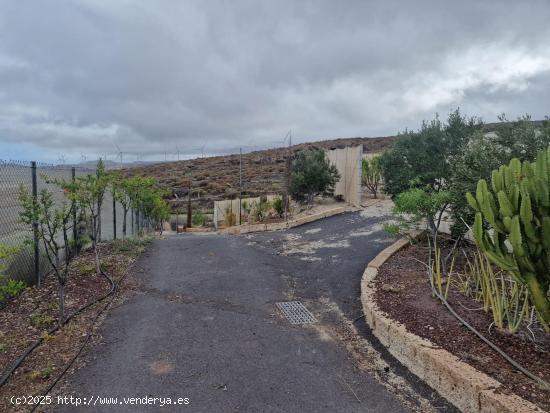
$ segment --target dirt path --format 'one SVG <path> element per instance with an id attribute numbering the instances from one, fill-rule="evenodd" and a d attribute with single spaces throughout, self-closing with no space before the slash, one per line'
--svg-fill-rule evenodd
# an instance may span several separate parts
<path id="1" fill-rule="evenodd" d="M 292 412 L 381 412 L 436 411 L 454 411 L 449 406 L 412 378 L 384 354 L 380 355 L 363 321 L 359 298 L 359 282 L 366 263 L 391 241 L 381 229 L 384 218 L 358 213 L 348 213 L 284 232 L 264 233 L 239 237 L 209 235 L 205 236 L 179 235 L 155 242 L 142 260 L 144 291 L 112 312 L 103 329 L 104 343 L 96 347 L 88 357 L 89 363 L 70 378 L 72 394 L 94 399 L 97 405 L 89 411 Z M 293 326 L 277 312 L 275 302 L 300 300 L 320 321 L 313 325 Z M 122 397 L 146 397 L 189 398 L 189 405 L 158 407 L 126 404 Z M 117 397 L 116 406 L 98 406 L 96 397 Z M 70 405 L 60 411 L 75 411 Z"/>

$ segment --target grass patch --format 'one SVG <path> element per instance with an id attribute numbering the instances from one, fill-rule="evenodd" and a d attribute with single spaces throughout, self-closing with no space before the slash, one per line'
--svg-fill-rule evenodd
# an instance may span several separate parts
<path id="1" fill-rule="evenodd" d="M 30 374 L 30 378 L 35 381 L 38 380 L 44 380 L 50 378 L 53 373 L 53 368 L 49 366 L 39 370 L 33 370 Z"/>
<path id="2" fill-rule="evenodd" d="M 113 253 L 120 253 L 132 257 L 137 257 L 142 254 L 147 246 L 151 243 L 154 238 L 153 236 L 142 236 L 144 237 L 129 238 L 125 240 L 117 240 L 112 242 Z"/>
<path id="3" fill-rule="evenodd" d="M 47 327 L 53 324 L 54 320 L 51 316 L 43 314 L 32 314 L 30 318 L 30 323 L 35 327 Z"/>

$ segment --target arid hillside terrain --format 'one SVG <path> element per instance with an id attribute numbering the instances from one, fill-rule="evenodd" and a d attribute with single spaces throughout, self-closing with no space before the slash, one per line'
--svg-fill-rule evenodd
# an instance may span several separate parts
<path id="1" fill-rule="evenodd" d="M 226 199 L 239 193 L 239 154 L 217 156 L 128 167 L 123 172 L 128 176 L 150 176 L 155 178 L 161 186 L 171 192 L 170 201 L 173 207 L 182 207 L 187 200 L 189 177 L 192 181 L 192 198 L 195 204 L 199 204 L 204 208 L 212 208 L 215 200 Z M 286 166 L 286 160 L 291 152 L 295 152 L 305 149 L 315 149 L 319 148 L 330 149 L 341 148 L 351 145 L 363 145 L 363 154 L 372 153 L 380 153 L 389 148 L 397 138 L 396 136 L 370 138 L 360 137 L 335 139 L 297 144 L 289 148 L 277 148 L 244 153 L 242 157 L 242 184 L 243 196 L 256 196 L 272 193 L 282 193 L 285 178 Z M 486 123 L 483 128 L 485 132 L 495 132 L 512 127 L 514 122 Z M 544 121 L 531 121 L 533 126 L 540 127 Z"/>
<path id="2" fill-rule="evenodd" d="M 219 200 L 237 194 L 239 190 L 239 154 L 201 158 L 135 167 L 126 169 L 125 173 L 130 176 L 138 175 L 155 177 L 161 186 L 169 190 L 172 194 L 172 205 L 176 207 L 183 206 L 187 199 L 189 176 L 192 180 L 192 199 L 203 207 L 212 208 L 214 200 Z M 374 153 L 381 152 L 390 146 L 396 138 L 395 136 L 374 138 L 348 138 L 306 143 L 294 145 L 290 148 L 280 148 L 257 151 L 243 154 L 242 159 L 242 183 L 243 195 L 254 196 L 270 193 L 282 192 L 286 168 L 285 161 L 291 151 L 295 152 L 300 150 L 318 148 L 332 149 L 344 147 L 350 145 L 363 145 L 363 153 Z"/>

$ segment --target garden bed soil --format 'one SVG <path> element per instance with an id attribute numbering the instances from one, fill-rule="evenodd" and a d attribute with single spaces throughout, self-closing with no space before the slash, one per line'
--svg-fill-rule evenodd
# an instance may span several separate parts
<path id="1" fill-rule="evenodd" d="M 428 247 L 426 242 L 419 242 L 398 252 L 382 265 L 375 280 L 376 290 L 375 297 L 377 306 L 391 318 L 405 325 L 407 330 L 434 343 L 453 354 L 463 361 L 492 377 L 502 384 L 502 391 L 508 394 L 515 394 L 535 404 L 546 411 L 550 411 L 550 391 L 541 389 L 537 384 L 513 367 L 508 362 L 473 333 L 465 327 L 436 299 L 432 297 L 425 265 L 418 261 L 427 262 Z M 517 334 L 511 335 L 491 327 L 492 315 L 483 311 L 480 303 L 451 288 L 449 292 L 448 301 L 456 312 L 521 365 L 550 383 L 550 334 L 544 333 L 540 325 L 532 325 L 529 331 L 524 325 Z M 465 267 L 466 259 L 458 259 L 454 268 L 459 271 Z M 442 242 L 443 255 L 449 250 L 450 243 Z"/>
<path id="2" fill-rule="evenodd" d="M 12 396 L 32 396 L 41 394 L 59 375 L 76 354 L 86 339 L 92 321 L 96 316 L 109 302 L 109 298 L 89 307 L 50 336 L 47 332 L 58 323 L 57 279 L 54 274 L 49 274 L 43 281 L 41 287 L 33 286 L 28 288 L 18 297 L 9 301 L 0 311 L 0 370 L 3 375 L 24 352 L 31 345 L 40 337 L 44 338 L 43 342 L 31 353 L 0 389 L 0 411 L 30 411 L 29 405 L 14 406 L 9 402 Z M 95 273 L 94 258 L 92 251 L 86 251 L 72 262 L 69 278 L 66 287 L 66 317 L 87 304 L 103 296 L 110 291 L 110 285 L 105 277 Z M 102 268 L 115 281 L 129 273 L 136 259 L 143 250 L 144 244 L 116 241 L 101 246 Z M 131 277 L 125 277 L 122 292 L 115 301 L 121 300 L 131 292 L 135 286 Z M 93 327 L 98 328 L 102 317 Z"/>

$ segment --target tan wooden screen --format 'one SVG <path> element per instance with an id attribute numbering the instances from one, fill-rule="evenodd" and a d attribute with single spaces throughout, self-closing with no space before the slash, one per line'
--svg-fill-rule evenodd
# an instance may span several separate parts
<path id="1" fill-rule="evenodd" d="M 335 188 L 335 195 L 342 195 L 345 201 L 354 206 L 359 206 L 361 199 L 361 172 L 362 146 L 350 146 L 340 149 L 330 150 L 326 151 L 329 161 L 335 165 L 340 175 L 340 179 Z"/>

